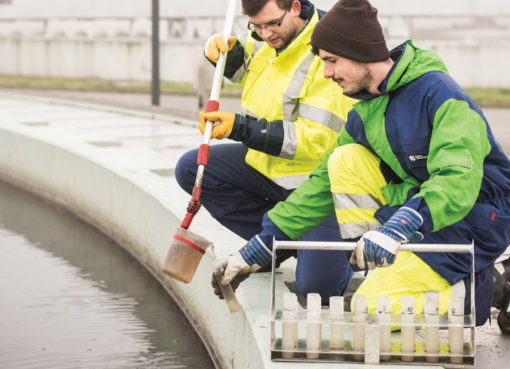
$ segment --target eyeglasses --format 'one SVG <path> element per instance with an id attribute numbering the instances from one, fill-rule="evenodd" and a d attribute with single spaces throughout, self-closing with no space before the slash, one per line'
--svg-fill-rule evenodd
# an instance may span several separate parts
<path id="1" fill-rule="evenodd" d="M 264 30 L 262 29 L 270 30 L 275 28 L 280 27 L 285 17 L 289 10 L 285 10 L 285 11 L 281 17 L 277 19 L 271 21 L 264 24 L 256 24 L 249 22 L 248 23 L 247 28 L 252 31 L 258 32 Z"/>

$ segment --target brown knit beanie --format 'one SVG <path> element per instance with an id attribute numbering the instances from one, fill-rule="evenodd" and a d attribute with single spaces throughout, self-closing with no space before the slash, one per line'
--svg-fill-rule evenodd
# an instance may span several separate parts
<path id="1" fill-rule="evenodd" d="M 387 48 L 381 26 L 378 21 L 377 16 L 377 10 L 367 0 L 340 0 L 317 24 L 311 38 L 311 44 L 316 49 L 321 49 L 330 53 L 356 61 L 361 62 L 377 62 L 389 59 L 389 52 Z"/>

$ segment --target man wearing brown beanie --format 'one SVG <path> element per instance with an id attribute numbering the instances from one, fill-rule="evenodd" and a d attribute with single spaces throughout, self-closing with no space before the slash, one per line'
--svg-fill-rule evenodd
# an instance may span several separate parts
<path id="1" fill-rule="evenodd" d="M 510 162 L 496 141 L 480 108 L 448 74 L 443 62 L 434 52 L 417 48 L 410 40 L 388 52 L 376 10 L 367 0 L 341 0 L 319 22 L 311 37 L 312 46 L 324 63 L 324 76 L 336 82 L 347 95 L 360 99 L 349 113 L 348 120 L 341 132 L 335 149 L 328 153 L 307 181 L 303 182 L 286 201 L 278 203 L 264 218 L 263 229 L 239 252 L 246 262 L 245 268 L 235 263 L 227 265 L 224 282 L 228 282 L 236 275 L 250 272 L 250 255 L 256 255 L 258 263 L 269 262 L 272 251 L 259 241 L 270 239 L 296 239 L 332 214 L 336 215 L 342 239 L 358 239 L 357 246 L 350 261 L 362 269 L 374 269 L 356 293 L 368 296 L 369 310 L 375 311 L 376 295 L 391 295 L 393 313 L 400 313 L 400 295 L 411 295 L 416 298 L 416 312 L 422 312 L 425 292 L 437 290 L 440 294 L 440 313 L 445 313 L 452 294 L 464 294 L 466 303 L 465 312 L 469 313 L 470 289 L 464 289 L 470 277 L 470 255 L 454 253 L 422 253 L 398 252 L 400 245 L 407 242 L 423 242 L 427 244 L 469 244 L 474 240 L 476 260 L 476 324 L 483 324 L 489 316 L 494 281 L 488 269 L 510 243 Z"/>

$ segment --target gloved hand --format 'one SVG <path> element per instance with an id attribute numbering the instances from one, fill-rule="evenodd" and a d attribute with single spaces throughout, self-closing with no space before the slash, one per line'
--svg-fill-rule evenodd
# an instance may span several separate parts
<path id="1" fill-rule="evenodd" d="M 423 235 L 417 231 L 424 221 L 421 215 L 413 209 L 406 207 L 401 207 L 385 224 L 365 233 L 358 242 L 355 250 L 352 254 L 350 260 L 351 264 L 357 264 L 360 269 L 373 269 L 376 267 L 385 267 L 391 265 L 395 260 L 396 254 L 402 244 L 411 241 L 422 241 Z"/>
<path id="2" fill-rule="evenodd" d="M 226 263 L 224 263 L 225 271 L 221 282 L 224 286 L 230 284 L 232 280 L 240 275 L 246 275 L 246 279 L 248 275 L 256 271 L 261 268 L 260 265 L 256 264 L 249 265 L 240 253 L 241 252 L 236 253 L 231 255 L 226 259 Z"/>
<path id="3" fill-rule="evenodd" d="M 252 273 L 271 262 L 272 256 L 272 252 L 264 243 L 259 235 L 256 235 L 249 240 L 247 244 L 234 254 L 230 255 L 222 264 L 225 269 L 221 284 L 226 285 L 232 283 L 232 288 L 234 289 Z M 212 284 L 215 294 L 221 298 L 221 292 L 216 282 L 214 282 L 215 277 L 213 273 L 213 282 Z"/>
<path id="4" fill-rule="evenodd" d="M 220 53 L 228 51 L 232 49 L 236 42 L 236 37 L 229 37 L 228 42 L 228 48 L 222 35 L 217 33 L 209 37 L 204 46 L 204 52 L 206 57 L 212 62 L 216 63 L 219 59 Z"/>
<path id="5" fill-rule="evenodd" d="M 199 129 L 203 136 L 205 129 L 206 121 L 216 122 L 213 126 L 211 134 L 211 138 L 220 139 L 224 138 L 228 138 L 233 128 L 237 114 L 225 112 L 217 112 L 199 112 L 199 118 L 200 122 L 199 125 Z"/>
<path id="6" fill-rule="evenodd" d="M 250 273 L 239 273 L 230 281 L 230 285 L 232 288 L 234 292 L 240 284 L 242 282 L 249 277 Z M 211 283 L 215 295 L 219 297 L 220 299 L 224 299 L 224 297 L 218 281 L 219 278 L 216 277 L 214 273 L 213 272 Z M 228 264 L 228 258 L 222 262 L 221 267 L 224 272 Z"/>

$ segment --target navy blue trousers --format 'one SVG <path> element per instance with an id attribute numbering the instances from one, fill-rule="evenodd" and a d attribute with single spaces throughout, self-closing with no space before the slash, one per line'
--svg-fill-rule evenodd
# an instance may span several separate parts
<path id="1" fill-rule="evenodd" d="M 201 200 L 202 204 L 217 221 L 236 234 L 247 240 L 260 232 L 263 215 L 275 206 L 278 202 L 286 199 L 292 191 L 284 189 L 245 163 L 246 147 L 241 144 L 219 144 L 211 146 L 209 161 L 203 178 Z M 321 294 L 323 304 L 327 304 L 330 296 L 342 295 L 352 276 L 352 269 L 348 262 L 349 253 L 342 251 L 308 250 L 297 250 L 296 286 L 298 291 L 304 294 L 312 292 Z M 175 174 L 178 184 L 190 195 L 194 186 L 197 168 L 197 150 L 192 150 L 182 155 L 177 164 Z M 328 241 L 341 241 L 337 222 L 335 216 L 331 216 L 319 226 L 302 236 L 299 240 Z"/>

